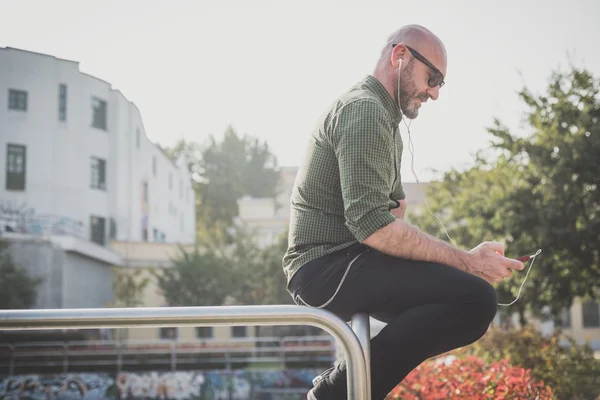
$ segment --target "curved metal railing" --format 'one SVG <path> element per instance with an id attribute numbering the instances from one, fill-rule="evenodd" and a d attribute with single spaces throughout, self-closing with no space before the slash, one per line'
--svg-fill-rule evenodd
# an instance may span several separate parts
<path id="1" fill-rule="evenodd" d="M 346 323 L 329 311 L 315 308 L 291 305 L 264 305 L 258 306 L 179 307 L 143 308 L 63 309 L 37 310 L 0 310 L 0 330 L 19 330 L 105 328 L 199 326 L 207 326 L 294 325 L 310 325 L 323 329 L 340 341 L 344 350 L 347 362 L 348 399 L 370 400 L 367 381 L 367 367 L 362 347 L 356 335 Z"/>

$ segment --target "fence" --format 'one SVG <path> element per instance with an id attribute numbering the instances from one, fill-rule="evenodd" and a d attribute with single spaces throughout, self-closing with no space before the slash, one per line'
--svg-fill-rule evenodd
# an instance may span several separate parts
<path id="1" fill-rule="evenodd" d="M 173 339 L 161 340 L 76 340 L 33 342 L 21 342 L 17 341 L 0 344 L 0 374 L 7 373 L 11 375 L 33 372 L 62 373 L 84 370 L 112 371 L 117 373 L 134 368 L 157 368 L 174 372 L 178 369 L 185 369 L 192 365 L 218 369 L 232 370 L 239 365 L 252 365 L 256 367 L 277 365 L 282 369 L 299 365 L 331 366 L 335 359 L 335 341 L 330 335 L 314 336 L 254 337 L 221 339 L 217 338 L 199 339 L 194 341 Z"/>
<path id="2" fill-rule="evenodd" d="M 50 329 L 149 327 L 184 326 L 233 326 L 280 325 L 310 325 L 323 329 L 339 340 L 343 348 L 347 362 L 348 398 L 360 400 L 370 400 L 367 378 L 367 367 L 362 347 L 357 337 L 348 325 L 333 314 L 325 310 L 299 306 L 278 305 L 274 306 L 243 306 L 152 308 L 98 309 L 30 310 L 12 310 L 0 312 L 0 330 L 27 330 Z"/>

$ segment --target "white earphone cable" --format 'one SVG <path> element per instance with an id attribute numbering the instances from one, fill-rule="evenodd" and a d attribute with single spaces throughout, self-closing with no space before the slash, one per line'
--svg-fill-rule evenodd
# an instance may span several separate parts
<path id="1" fill-rule="evenodd" d="M 424 194 L 421 188 L 419 179 L 414 169 L 414 143 L 413 145 L 410 129 L 411 119 L 408 124 L 407 124 L 402 111 L 400 99 L 400 65 L 398 68 L 398 78 L 397 99 L 400 112 L 402 116 L 402 120 L 407 129 L 409 141 L 408 149 L 411 154 L 411 171 L 416 181 L 416 183 L 425 205 L 430 214 L 439 221 L 446 235 L 452 244 L 457 247 L 448 232 L 442 221 L 433 213 L 429 207 Z M 515 303 L 519 298 L 523 287 L 526 281 L 537 256 L 542 252 L 540 248 L 535 254 L 531 256 L 531 262 L 524 279 L 520 287 L 516 298 L 510 303 L 506 304 L 502 303 L 497 304 L 501 306 L 509 306 Z"/>

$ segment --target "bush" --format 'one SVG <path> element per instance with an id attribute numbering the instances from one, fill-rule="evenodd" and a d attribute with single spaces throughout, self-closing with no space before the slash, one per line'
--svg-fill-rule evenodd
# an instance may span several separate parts
<path id="1" fill-rule="evenodd" d="M 471 354 L 460 358 L 449 356 L 444 363 L 444 358 L 433 359 L 426 361 L 414 370 L 387 396 L 386 400 L 398 399 L 409 400 L 423 400 L 462 399 L 478 400 L 489 399 L 555 399 L 553 391 L 542 382 L 535 381 L 531 375 L 531 371 L 523 368 L 511 366 L 507 359 L 488 364 L 482 359 Z"/>
<path id="2" fill-rule="evenodd" d="M 552 336 L 546 337 L 532 327 L 527 327 L 523 329 L 503 331 L 499 329 L 491 329 L 477 342 L 455 353 L 463 353 L 477 356 L 488 362 L 508 359 L 512 364 L 531 370 L 533 378 L 546 383 L 551 386 L 559 399 L 578 400 L 600 399 L 600 360 L 596 360 L 590 345 L 578 345 L 571 337 L 566 337 L 559 331 L 555 331 Z M 569 346 L 560 346 L 561 337 L 568 340 Z"/>

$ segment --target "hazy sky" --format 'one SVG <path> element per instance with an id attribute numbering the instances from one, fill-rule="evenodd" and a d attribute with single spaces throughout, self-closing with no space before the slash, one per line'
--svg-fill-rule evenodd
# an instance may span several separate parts
<path id="1" fill-rule="evenodd" d="M 388 35 L 403 24 L 416 23 L 426 25 L 446 43 L 449 61 L 447 78 L 438 101 L 425 104 L 411 128 L 416 153 L 415 168 L 421 181 L 432 179 L 428 169 L 443 169 L 470 163 L 476 150 L 486 146 L 490 138 L 484 129 L 497 116 L 510 127 L 518 128 L 524 108 L 515 93 L 525 84 L 536 92 L 542 91 L 553 69 L 567 66 L 569 59 L 600 76 L 600 0 L 542 1 L 388 1 L 382 0 L 306 1 L 248 1 L 52 0 L 0 0 L 0 45 L 40 52 L 81 62 L 81 70 L 111 83 L 140 108 L 149 139 L 169 146 L 182 137 L 188 140 L 203 141 L 211 134 L 220 135 L 230 123 L 239 131 L 266 139 L 282 165 L 297 165 L 301 160 L 308 135 L 326 106 L 371 70 Z M 406 144 L 402 169 L 403 181 L 415 181 L 410 172 L 410 154 Z M 406 128 L 401 124 L 402 136 L 407 144 Z"/>

